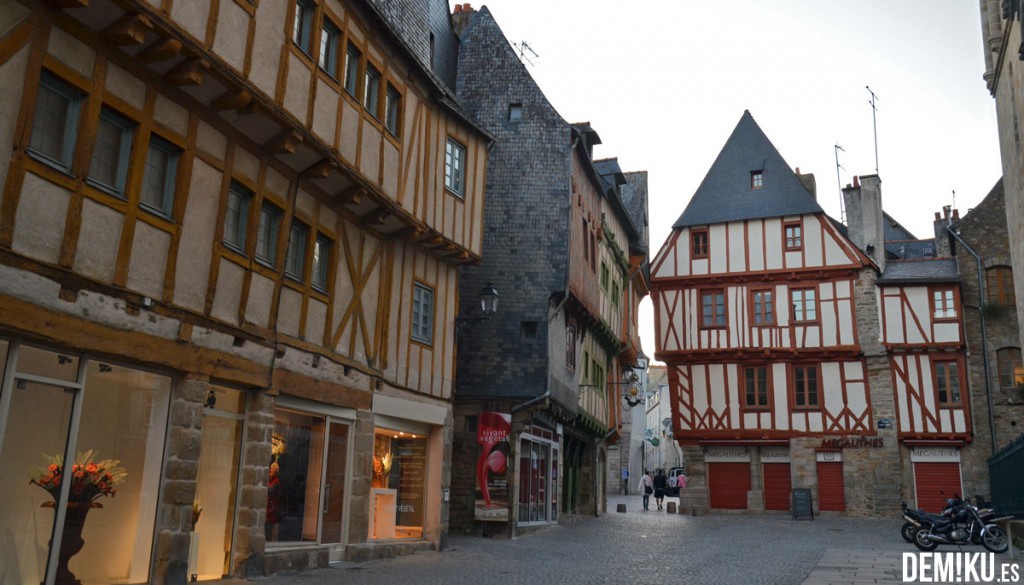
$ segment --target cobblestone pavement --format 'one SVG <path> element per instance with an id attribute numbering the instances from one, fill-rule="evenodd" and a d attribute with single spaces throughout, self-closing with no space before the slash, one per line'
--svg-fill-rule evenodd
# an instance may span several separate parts
<path id="1" fill-rule="evenodd" d="M 917 550 L 899 536 L 900 519 L 819 518 L 795 522 L 787 515 L 710 514 L 696 517 L 655 511 L 642 511 L 639 496 L 609 498 L 608 515 L 551 527 L 510 540 L 462 536 L 451 536 L 448 549 L 442 552 L 423 552 L 398 558 L 362 563 L 337 563 L 326 569 L 274 575 L 257 581 L 261 584 L 349 585 L 508 584 L 635 584 L 639 583 L 824 585 L 829 584 L 900 583 L 901 552 Z M 627 503 L 627 513 L 615 511 L 617 503 Z M 966 552 L 986 552 L 980 547 L 964 547 Z M 997 555 L 997 562 L 1010 563 L 1008 555 Z M 956 552 L 956 547 L 940 547 L 939 552 Z"/>

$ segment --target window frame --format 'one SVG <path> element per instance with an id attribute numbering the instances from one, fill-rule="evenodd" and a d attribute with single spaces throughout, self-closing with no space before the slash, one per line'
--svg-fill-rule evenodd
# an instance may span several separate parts
<path id="1" fill-rule="evenodd" d="M 360 91 L 360 86 L 362 63 L 363 58 L 362 51 L 353 43 L 349 41 L 346 46 L 344 66 L 344 76 L 342 80 L 343 89 L 353 98 L 357 98 Z"/>
<path id="2" fill-rule="evenodd" d="M 307 262 L 307 253 L 310 231 L 310 227 L 300 220 L 293 218 L 289 230 L 289 235 L 286 247 L 284 269 L 285 276 L 300 282 L 305 282 Z M 295 266 L 296 261 L 299 265 Z"/>
<path id="3" fill-rule="evenodd" d="M 444 182 L 446 190 L 461 199 L 465 198 L 466 167 L 467 151 L 466 146 L 452 136 L 448 136 L 446 141 Z"/>
<path id="4" fill-rule="evenodd" d="M 312 57 L 312 48 L 313 27 L 315 19 L 316 5 L 313 0 L 296 0 L 295 5 L 295 11 L 292 29 L 292 42 L 307 56 Z"/>
<path id="5" fill-rule="evenodd" d="M 790 364 L 790 389 L 793 409 L 803 411 L 813 411 L 822 409 L 821 372 L 818 364 Z M 808 388 L 808 381 L 812 379 L 806 375 L 813 372 L 813 395 Z M 802 373 L 804 377 L 803 389 L 798 377 Z M 812 395 L 816 403 L 811 405 L 809 399 Z M 804 404 L 799 404 L 802 397 Z"/>
<path id="6" fill-rule="evenodd" d="M 72 169 L 77 142 L 77 135 L 84 102 L 87 96 L 79 90 L 50 72 L 43 70 L 40 77 L 39 88 L 50 92 L 65 100 L 63 131 L 60 154 L 56 157 L 32 144 L 40 127 L 38 123 L 41 110 L 39 96 L 36 96 L 35 110 L 33 113 L 32 128 L 26 152 L 41 162 L 65 173 L 70 173 Z"/>
<path id="7" fill-rule="evenodd" d="M 965 385 L 961 376 L 963 371 L 959 359 L 955 358 L 933 358 L 931 363 L 932 381 L 935 403 L 938 408 L 959 408 L 963 406 L 964 400 Z M 950 366 L 955 367 L 956 395 L 956 400 L 952 400 L 952 388 L 948 387 L 944 388 L 940 388 L 939 382 L 940 372 L 940 368 L 945 369 L 945 380 L 950 380 Z M 944 391 L 948 394 L 947 400 L 942 400 L 942 395 Z"/>
<path id="8" fill-rule="evenodd" d="M 137 124 L 129 118 L 108 107 L 102 106 L 99 115 L 96 134 L 85 181 L 91 186 L 123 200 L 127 200 L 127 179 L 134 139 Z M 101 125 L 105 122 L 113 126 L 120 135 L 120 141 L 115 170 L 115 184 L 111 185 L 94 176 L 94 165 L 96 161 L 96 142 L 99 138 Z"/>
<path id="9" fill-rule="evenodd" d="M 706 228 L 694 229 L 690 231 L 690 245 L 691 259 L 702 259 L 709 258 L 710 248 L 709 230 Z M 701 242 L 697 241 L 700 239 L 704 240 Z"/>
<path id="10" fill-rule="evenodd" d="M 430 346 L 433 344 L 434 316 L 436 312 L 436 294 L 434 289 L 421 282 L 417 281 L 414 285 L 413 300 L 411 309 L 410 334 L 412 341 Z M 423 313 L 419 307 L 429 308 L 429 312 Z M 429 295 L 428 302 L 423 299 L 423 295 Z"/>
<path id="11" fill-rule="evenodd" d="M 791 317 L 791 322 L 795 324 L 810 324 L 819 322 L 820 314 L 818 300 L 818 291 L 817 287 L 794 287 L 789 289 L 790 306 L 792 310 Z M 813 297 L 810 303 L 810 308 L 813 312 L 813 316 L 807 319 L 808 309 L 807 292 L 812 293 Z M 800 302 L 802 318 L 797 318 L 797 294 L 800 294 Z"/>
<path id="12" fill-rule="evenodd" d="M 371 63 L 367 62 L 364 68 L 363 81 L 362 102 L 364 109 L 370 113 L 376 119 L 380 120 L 380 108 L 381 86 L 383 80 L 383 76 L 381 72 L 376 66 Z"/>
<path id="13" fill-rule="evenodd" d="M 385 129 L 395 138 L 399 138 L 401 126 L 401 119 L 402 93 L 389 81 L 386 85 L 385 95 L 384 122 Z"/>
<path id="14" fill-rule="evenodd" d="M 142 178 L 139 188 L 139 204 L 141 208 L 168 219 L 172 218 L 175 197 L 176 181 L 182 151 L 177 145 L 155 133 L 151 133 L 149 139 L 146 152 L 146 159 Z M 151 166 L 149 160 L 150 152 L 155 149 L 167 155 L 168 164 L 164 171 L 165 175 L 161 189 L 161 202 L 158 206 L 145 200 L 146 188 L 150 183 L 146 180 Z"/>
<path id="15" fill-rule="evenodd" d="M 766 412 L 771 410 L 772 398 L 772 371 L 771 364 L 763 363 L 755 363 L 751 364 L 745 364 L 742 366 L 742 394 L 741 411 L 751 411 Z M 752 370 L 755 374 L 753 381 L 755 385 L 753 391 L 755 402 L 759 402 L 761 390 L 757 385 L 759 381 L 764 383 L 763 394 L 763 404 L 757 403 L 751 404 L 749 400 L 750 396 L 750 380 L 748 374 Z M 763 377 L 755 375 L 763 372 Z"/>
<path id="16" fill-rule="evenodd" d="M 997 374 L 997 380 L 1000 388 L 1009 389 L 1013 388 L 1024 387 L 1024 352 L 1018 347 L 1008 346 L 996 350 Z M 1020 378 L 1018 382 L 1018 375 Z"/>
<path id="17" fill-rule="evenodd" d="M 253 191 L 233 179 L 228 189 L 224 220 L 222 241 L 224 245 L 236 252 L 245 255 L 246 239 L 248 232 L 249 215 L 255 195 Z M 232 215 L 232 198 L 239 200 L 240 204 L 235 217 L 236 224 L 234 238 L 237 242 L 230 238 L 228 233 L 229 229 L 228 222 Z"/>
<path id="18" fill-rule="evenodd" d="M 515 124 L 520 122 L 523 120 L 525 112 L 523 104 L 520 102 L 513 102 L 509 104 L 507 120 L 510 123 Z"/>
<path id="19" fill-rule="evenodd" d="M 783 223 L 784 250 L 788 251 L 799 251 L 803 249 L 802 222 L 798 221 L 789 221 Z M 794 230 L 793 235 L 789 230 Z"/>
<path id="20" fill-rule="evenodd" d="M 750 186 L 752 190 L 758 190 L 763 188 L 764 184 L 764 169 L 760 169 L 756 170 L 751 170 L 750 175 L 751 181 Z"/>
<path id="21" fill-rule="evenodd" d="M 280 227 L 284 214 L 284 210 L 265 198 L 261 203 L 257 223 L 257 236 L 255 244 L 254 259 L 261 264 L 272 269 L 276 269 L 276 261 L 278 241 L 280 234 Z M 270 220 L 266 225 L 271 234 L 265 234 L 265 225 L 263 220 L 265 212 Z M 266 242 L 267 252 L 265 255 L 261 250 L 261 242 Z"/>
<path id="22" fill-rule="evenodd" d="M 986 299 L 989 303 L 997 304 L 1009 308 L 1015 308 L 1016 304 L 1016 296 L 1014 287 L 1012 267 L 1004 265 L 995 265 L 985 269 Z"/>
<path id="23" fill-rule="evenodd" d="M 576 346 L 577 332 L 575 324 L 571 323 L 566 323 L 566 367 L 570 370 L 575 371 L 577 362 L 576 360 L 577 356 Z"/>
<path id="24" fill-rule="evenodd" d="M 725 329 L 728 325 L 728 305 L 724 288 L 708 288 L 706 289 L 701 289 L 699 294 L 700 302 L 700 329 L 704 330 L 719 329 Z M 707 324 L 707 318 L 705 298 L 713 294 L 712 313 L 712 324 Z M 722 323 L 715 322 L 719 313 L 717 310 L 719 306 L 718 300 L 721 300 L 721 313 Z"/>
<path id="25" fill-rule="evenodd" d="M 342 36 L 342 29 L 330 18 L 324 15 L 321 26 L 321 35 L 319 45 L 318 64 L 319 68 L 330 76 L 334 81 L 339 81 L 339 52 Z"/>
<path id="26" fill-rule="evenodd" d="M 325 235 L 321 232 L 318 232 L 314 241 L 314 246 L 313 253 L 311 257 L 311 264 L 310 283 L 313 289 L 327 295 L 330 278 L 331 258 L 333 248 L 333 240 Z M 318 250 L 324 250 L 319 253 Z"/>
<path id="27" fill-rule="evenodd" d="M 749 295 L 751 322 L 754 327 L 775 326 L 777 323 L 774 298 L 775 288 L 750 288 Z M 763 311 L 759 314 L 759 306 L 768 307 L 767 314 L 768 319 L 764 319 Z M 758 300 L 758 295 L 768 294 L 767 303 Z M 758 321 L 759 317 L 763 320 Z"/>
<path id="28" fill-rule="evenodd" d="M 932 320 L 935 322 L 944 322 L 957 321 L 959 317 L 957 288 L 953 286 L 938 286 L 934 287 L 929 287 L 929 297 Z M 941 301 L 941 310 L 940 307 L 940 299 Z"/>

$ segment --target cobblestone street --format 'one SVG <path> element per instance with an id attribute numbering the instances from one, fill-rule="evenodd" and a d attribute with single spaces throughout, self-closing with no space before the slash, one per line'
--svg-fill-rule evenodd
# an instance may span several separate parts
<path id="1" fill-rule="evenodd" d="M 786 515 L 711 514 L 697 517 L 642 510 L 639 496 L 615 497 L 609 499 L 610 514 L 549 528 L 511 540 L 453 536 L 446 552 L 426 552 L 394 559 L 361 563 L 338 563 L 327 569 L 274 575 L 258 582 L 267 585 L 289 584 L 400 585 L 501 583 L 506 584 L 630 584 L 641 583 L 822 585 L 827 584 L 900 583 L 901 552 L 917 550 L 899 537 L 899 518 L 861 519 L 838 517 L 817 518 L 812 521 L 795 521 Z M 627 503 L 627 514 L 614 512 L 617 503 Z M 1009 555 L 996 555 L 996 563 L 1010 563 Z M 966 547 L 965 552 L 985 552 L 981 547 Z M 956 547 L 942 547 L 938 552 L 954 552 Z"/>

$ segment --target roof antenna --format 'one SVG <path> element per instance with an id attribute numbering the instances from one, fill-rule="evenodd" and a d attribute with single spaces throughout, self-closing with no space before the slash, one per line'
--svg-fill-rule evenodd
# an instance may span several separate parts
<path id="1" fill-rule="evenodd" d="M 876 116 L 877 109 L 875 103 L 878 98 L 876 94 L 871 90 L 869 86 L 865 86 L 871 95 L 871 99 L 869 103 L 871 104 L 873 121 L 875 154 L 876 164 L 875 172 L 877 176 L 879 170 L 878 157 L 877 127 Z"/>
<path id="2" fill-rule="evenodd" d="M 837 142 L 834 146 L 837 174 L 837 186 L 839 189 L 840 203 L 841 219 L 841 223 L 845 225 L 845 215 L 840 176 L 840 168 L 846 169 L 840 165 L 838 157 L 838 151 L 845 151 Z"/>
<path id="3" fill-rule="evenodd" d="M 539 56 L 528 44 L 525 40 L 517 45 L 512 45 L 518 50 L 519 56 L 521 61 L 525 61 L 532 66 L 536 65 L 524 54 L 527 52 L 531 53 L 535 58 L 539 58 Z"/>

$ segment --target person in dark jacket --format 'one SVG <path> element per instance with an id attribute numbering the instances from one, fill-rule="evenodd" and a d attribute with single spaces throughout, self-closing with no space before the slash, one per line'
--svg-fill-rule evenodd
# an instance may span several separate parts
<path id="1" fill-rule="evenodd" d="M 659 511 L 663 510 L 663 500 L 665 496 L 665 492 L 667 487 L 667 478 L 664 473 L 664 469 L 658 469 L 654 478 L 653 477 L 654 495 L 657 506 L 657 510 Z"/>

